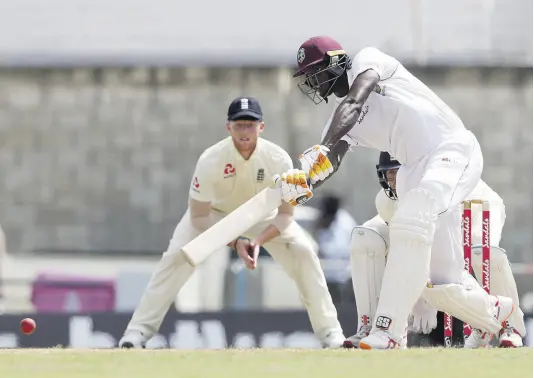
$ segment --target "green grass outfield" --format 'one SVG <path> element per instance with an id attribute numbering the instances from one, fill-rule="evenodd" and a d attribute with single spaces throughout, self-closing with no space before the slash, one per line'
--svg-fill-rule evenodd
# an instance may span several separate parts
<path id="1" fill-rule="evenodd" d="M 376 378 L 465 378 L 469 377 L 498 378 L 532 377 L 533 353 L 531 348 L 515 349 L 485 349 L 473 350 L 451 349 L 418 349 L 387 351 L 338 350 L 294 350 L 272 349 L 201 351 L 163 350 L 80 350 L 58 349 L 34 349 L 0 350 L 0 378 L 136 378 L 140 377 L 157 378 L 187 378 L 191 377 L 208 378 L 240 378 L 286 377 L 297 378 Z"/>

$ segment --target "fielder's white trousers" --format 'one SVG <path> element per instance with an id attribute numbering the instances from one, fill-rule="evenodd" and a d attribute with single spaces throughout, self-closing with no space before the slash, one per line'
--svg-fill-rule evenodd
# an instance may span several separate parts
<path id="1" fill-rule="evenodd" d="M 297 223 L 293 222 L 280 236 L 265 244 L 264 247 L 295 283 L 300 293 L 307 310 L 313 330 L 319 339 L 323 339 L 331 332 L 341 332 L 341 327 L 337 317 L 337 313 L 326 285 L 326 281 L 313 245 L 303 230 Z M 127 329 L 141 331 L 147 337 L 153 336 L 158 330 L 166 314 L 181 288 L 193 273 L 194 269 L 185 260 L 181 248 L 199 234 L 190 221 L 189 211 L 187 211 L 175 230 L 167 250 L 163 254 L 151 278 L 139 304 L 132 317 Z M 270 223 L 267 219 L 252 228 L 244 235 L 252 239 L 258 235 Z M 222 214 L 214 214 L 222 219 Z"/>

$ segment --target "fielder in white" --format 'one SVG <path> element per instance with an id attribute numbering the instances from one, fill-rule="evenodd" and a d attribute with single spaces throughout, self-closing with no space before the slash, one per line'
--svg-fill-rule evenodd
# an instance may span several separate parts
<path id="1" fill-rule="evenodd" d="M 377 195 L 375 202 L 378 214 L 360 226 L 354 228 L 351 241 L 351 269 L 357 309 L 359 316 L 358 332 L 345 341 L 345 347 L 358 348 L 360 340 L 369 334 L 376 311 L 389 248 L 389 224 L 397 208 L 396 181 L 396 174 L 401 165 L 386 152 L 382 152 L 377 167 L 378 180 L 383 188 Z M 482 199 L 490 201 L 491 277 L 490 288 L 491 294 L 511 297 L 517 307 L 505 327 L 499 332 L 499 346 L 504 347 L 523 347 L 522 338 L 526 335 L 526 331 L 522 312 L 519 307 L 519 299 L 516 283 L 506 253 L 499 245 L 506 215 L 503 200 L 481 179 L 467 199 Z M 437 326 L 436 316 L 437 310 L 429 306 L 422 297 L 414 308 L 410 319 L 411 327 L 414 332 L 428 334 Z M 472 263 L 476 277 L 481 282 L 481 270 L 482 266 L 481 251 L 482 232 L 481 223 L 481 211 L 475 205 L 473 209 L 472 226 L 473 259 Z M 488 340 L 481 337 L 476 329 L 466 341 L 465 348 L 486 346 Z M 432 254 L 442 246 L 433 244 Z"/>
<path id="2" fill-rule="evenodd" d="M 191 185 L 188 209 L 175 230 L 167 250 L 163 255 L 127 328 L 118 346 L 126 348 L 142 347 L 158 330 L 168 310 L 181 288 L 193 273 L 194 268 L 187 263 L 181 248 L 197 236 L 262 190 L 274 184 L 271 178 L 276 174 L 292 168 L 292 160 L 282 148 L 259 137 L 264 128 L 260 103 L 255 99 L 250 97 L 236 98 L 229 107 L 227 127 L 230 136 L 205 150 L 198 161 Z M 264 246 L 296 284 L 306 305 L 313 330 L 324 347 L 340 347 L 345 339 L 317 256 L 312 245 L 302 229 L 293 219 L 294 206 L 284 202 L 281 206 L 260 223 L 252 227 L 244 236 L 229 243 L 244 261 L 250 270 L 256 267 L 260 246 Z"/>
<path id="3" fill-rule="evenodd" d="M 307 174 L 314 189 L 336 171 L 350 146 L 360 145 L 388 152 L 397 158 L 402 164 L 397 176 L 398 207 L 390 223 L 390 247 L 376 313 L 370 333 L 360 341 L 360 349 L 390 349 L 399 347 L 405 333 L 406 321 L 419 297 L 425 292 L 425 298 L 433 307 L 452 315 L 489 335 L 499 332 L 514 310 L 514 303 L 509 297 L 491 296 L 483 291 L 469 290 L 463 283 L 463 252 L 455 245 L 461 243 L 461 203 L 473 191 L 481 176 L 483 161 L 481 150 L 476 137 L 465 127 L 460 119 L 442 100 L 395 59 L 374 48 L 364 48 L 351 60 L 337 41 L 325 36 L 308 39 L 300 47 L 297 54 L 298 70 L 295 76 L 303 78 L 298 87 L 317 104 L 334 94 L 338 98 L 320 144 L 307 149 L 300 158 L 303 171 L 294 170 L 284 174 L 296 176 Z M 283 200 L 303 203 L 312 197 L 312 190 L 306 183 L 290 184 L 287 180 L 282 182 Z M 439 243 L 444 247 L 431 253 L 433 242 Z M 352 190 L 357 191 L 358 184 L 355 180 Z"/>

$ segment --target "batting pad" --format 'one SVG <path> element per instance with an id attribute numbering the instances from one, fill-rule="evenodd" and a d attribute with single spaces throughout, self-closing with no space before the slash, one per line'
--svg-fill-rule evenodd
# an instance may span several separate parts
<path id="1" fill-rule="evenodd" d="M 468 290 L 464 285 L 456 284 L 434 285 L 428 284 L 423 291 L 423 296 L 426 301 L 440 311 L 447 313 L 471 325 L 472 327 L 493 333 L 499 332 L 502 327 L 498 320 L 494 316 L 494 306 L 491 302 L 491 298 L 479 285 L 472 290 Z"/>
<path id="2" fill-rule="evenodd" d="M 351 243 L 351 271 L 358 315 L 360 319 L 365 315 L 374 320 L 378 303 L 386 261 L 386 253 L 387 247 L 384 238 L 375 230 L 365 227 L 358 226 L 353 229 Z"/>

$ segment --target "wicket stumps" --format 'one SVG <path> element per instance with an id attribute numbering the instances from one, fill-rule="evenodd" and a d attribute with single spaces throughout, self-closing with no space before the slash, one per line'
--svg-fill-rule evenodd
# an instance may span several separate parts
<path id="1" fill-rule="evenodd" d="M 488 201 L 482 200 L 467 200 L 463 202 L 462 229 L 462 233 L 464 257 L 464 268 L 470 275 L 472 272 L 472 205 L 482 205 L 482 275 L 481 279 L 483 288 L 489 295 L 490 291 L 490 205 Z M 450 314 L 444 313 L 444 343 L 445 347 L 451 347 L 453 335 L 453 320 Z M 471 325 L 464 323 L 463 328 L 464 340 L 468 338 L 471 333 Z"/>

